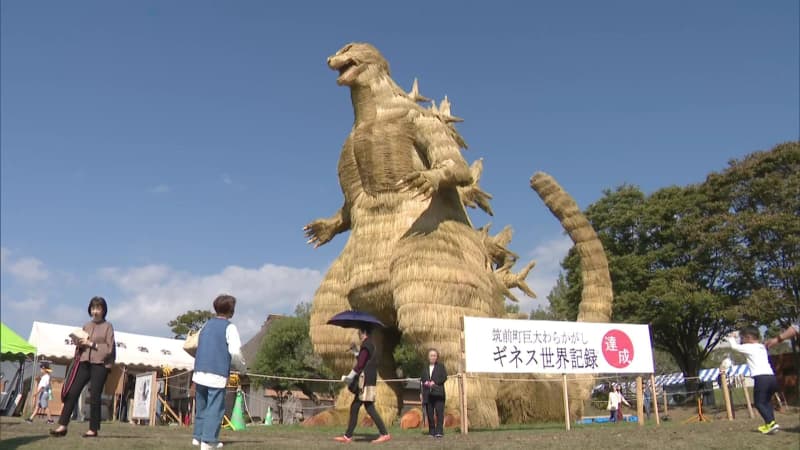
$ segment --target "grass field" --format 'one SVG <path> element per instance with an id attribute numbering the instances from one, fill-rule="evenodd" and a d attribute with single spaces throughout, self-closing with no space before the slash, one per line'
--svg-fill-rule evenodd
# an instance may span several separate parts
<path id="1" fill-rule="evenodd" d="M 419 430 L 391 429 L 393 440 L 381 446 L 388 449 L 430 448 L 441 449 L 528 449 L 532 448 L 597 450 L 629 448 L 698 449 L 787 449 L 797 450 L 800 446 L 800 418 L 796 410 L 777 415 L 783 430 L 773 435 L 764 436 L 754 430 L 761 421 L 748 418 L 746 410 L 738 412 L 736 421 L 715 418 L 709 423 L 681 423 L 694 411 L 670 409 L 670 419 L 657 428 L 652 421 L 641 427 L 634 423 L 574 426 L 570 432 L 565 431 L 562 424 L 545 424 L 521 427 L 505 427 L 498 430 L 473 430 L 467 435 L 460 435 L 454 430 L 447 433 L 444 439 L 436 440 L 422 435 Z M 19 418 L 1 417 L 0 422 L 0 449 L 56 449 L 89 448 L 120 450 L 135 449 L 190 449 L 191 433 L 187 427 L 150 427 L 116 423 L 103 423 L 98 439 L 85 439 L 80 436 L 87 428 L 87 423 L 72 423 L 68 437 L 54 439 L 47 434 L 49 427 L 42 420 L 29 425 Z M 343 431 L 339 428 L 306 428 L 298 426 L 253 426 L 244 431 L 237 432 L 223 431 L 221 436 L 226 448 L 237 449 L 269 448 L 274 449 L 334 449 L 345 445 L 333 442 L 332 438 Z M 375 428 L 361 428 L 356 431 L 356 441 L 351 446 L 363 446 L 376 436 Z"/>

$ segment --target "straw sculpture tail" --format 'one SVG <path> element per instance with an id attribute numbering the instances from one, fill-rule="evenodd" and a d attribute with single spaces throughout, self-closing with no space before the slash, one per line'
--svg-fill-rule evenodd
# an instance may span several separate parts
<path id="1" fill-rule="evenodd" d="M 531 179 L 531 186 L 562 225 L 572 239 L 579 254 L 583 287 L 577 320 L 589 322 L 608 322 L 611 317 L 613 294 L 611 281 L 606 254 L 597 234 L 572 197 L 549 175 L 539 171 Z M 507 423 L 525 423 L 534 420 L 560 420 L 563 416 L 562 386 L 560 378 L 554 378 L 552 382 L 542 382 L 546 377 L 537 377 L 537 383 L 512 382 L 500 387 L 498 398 L 498 407 L 503 421 Z M 570 407 L 571 417 L 579 417 L 583 412 L 583 399 L 589 398 L 595 380 L 585 375 L 578 377 L 572 377 L 569 388 L 571 394 Z"/>
<path id="2" fill-rule="evenodd" d="M 516 300 L 510 290 L 515 288 L 530 296 L 535 295 L 524 280 L 534 265 L 533 261 L 516 273 L 511 271 L 519 257 L 508 249 L 512 233 L 510 227 L 491 237 L 488 226 L 475 230 L 465 208 L 479 208 L 492 216 L 491 196 L 478 185 L 484 163 L 479 159 L 469 166 L 460 152 L 467 146 L 453 124 L 462 120 L 452 115 L 448 97 L 424 109 L 418 102 L 430 101 L 421 95 L 416 79 L 410 92 L 403 91 L 391 77 L 388 62 L 373 45 L 362 43 L 350 43 L 328 58 L 329 67 L 338 72 L 337 84 L 349 87 L 354 114 L 354 124 L 341 150 L 338 166 L 339 183 L 343 194 L 343 205 L 334 215 L 311 222 L 304 229 L 309 243 L 318 248 L 341 233 L 350 232 L 343 250 L 329 268 L 312 302 L 310 337 L 315 350 L 331 368 L 345 374 L 354 364 L 348 349 L 355 340 L 355 331 L 326 325 L 327 319 L 341 311 L 351 309 L 372 313 L 387 326 L 373 336 L 379 353 L 379 379 L 396 378 L 396 365 L 391 354 L 402 336 L 417 348 L 421 359 L 428 348 L 437 347 L 449 374 L 460 373 L 461 320 L 462 316 L 505 317 L 505 298 Z M 471 427 L 498 427 L 497 385 L 485 379 L 467 378 L 469 423 Z M 398 416 L 403 385 L 379 383 L 376 406 L 384 420 L 390 423 Z M 343 388 L 334 408 L 307 421 L 313 424 L 344 423 L 351 395 Z M 447 421 L 458 414 L 455 380 L 448 383 Z"/>

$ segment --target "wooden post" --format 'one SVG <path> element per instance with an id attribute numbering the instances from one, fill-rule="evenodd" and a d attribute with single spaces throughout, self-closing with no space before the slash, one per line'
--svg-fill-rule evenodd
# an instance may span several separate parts
<path id="1" fill-rule="evenodd" d="M 464 331 L 464 318 L 462 315 L 461 320 L 461 330 L 460 343 L 461 349 L 460 362 L 461 372 L 458 379 L 459 387 L 459 397 L 461 421 L 460 426 L 461 430 L 461 434 L 468 434 L 468 400 L 467 393 L 466 370 L 465 340 Z"/>
<path id="2" fill-rule="evenodd" d="M 150 395 L 149 427 L 150 426 L 154 428 L 155 424 L 157 393 L 155 392 L 157 389 L 157 372 L 152 372 L 151 376 Z"/>
<path id="3" fill-rule="evenodd" d="M 666 389 L 664 388 L 662 391 L 663 394 L 664 410 L 665 415 L 668 415 L 668 401 Z"/>
<path id="4" fill-rule="evenodd" d="M 731 404 L 730 393 L 728 386 L 727 380 L 727 376 L 725 371 L 720 371 L 720 378 L 721 386 L 725 403 L 728 420 L 733 420 L 733 416 Z"/>
<path id="5" fill-rule="evenodd" d="M 639 426 L 644 426 L 645 417 L 644 414 L 644 399 L 643 378 L 640 376 L 636 376 L 636 385 L 637 407 L 637 420 Z"/>
<path id="6" fill-rule="evenodd" d="M 650 386 L 652 398 L 652 406 L 654 410 L 656 421 L 656 426 L 660 425 L 660 420 L 657 395 L 656 388 L 655 377 L 652 373 L 650 379 L 651 384 Z"/>
<path id="7" fill-rule="evenodd" d="M 740 375 L 739 374 L 739 379 L 743 389 L 746 402 L 748 410 L 749 416 L 752 420 L 755 417 L 752 406 L 748 389 L 745 383 L 745 381 L 744 376 Z"/>
<path id="8" fill-rule="evenodd" d="M 570 431 L 571 427 L 570 420 L 569 405 L 568 394 L 567 379 L 567 375 L 563 373 L 562 377 L 563 387 L 564 413 L 565 415 L 566 431 Z"/>

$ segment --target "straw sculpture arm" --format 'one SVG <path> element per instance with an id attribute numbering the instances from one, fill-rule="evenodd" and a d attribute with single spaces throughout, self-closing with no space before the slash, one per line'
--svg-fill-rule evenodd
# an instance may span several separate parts
<path id="1" fill-rule="evenodd" d="M 414 146 L 428 164 L 429 169 L 414 172 L 404 178 L 398 183 L 401 187 L 401 191 L 416 191 L 420 196 L 428 198 L 440 189 L 472 185 L 473 181 L 472 174 L 461 154 L 461 150 L 458 143 L 453 137 L 453 132 L 449 126 L 442 122 L 439 118 L 420 114 L 415 120 L 416 132 Z"/>
<path id="2" fill-rule="evenodd" d="M 308 244 L 313 244 L 314 248 L 317 248 L 333 239 L 335 235 L 349 230 L 350 226 L 349 209 L 346 203 L 342 208 L 329 218 L 324 218 L 315 220 L 305 226 L 304 231 Z"/>
<path id="3" fill-rule="evenodd" d="M 483 159 L 478 159 L 470 166 L 470 170 L 473 180 L 472 184 L 465 186 L 459 186 L 458 189 L 464 206 L 472 208 L 480 208 L 490 216 L 493 216 L 493 211 L 489 202 L 493 198 L 492 195 L 486 192 L 478 185 L 483 171 Z"/>

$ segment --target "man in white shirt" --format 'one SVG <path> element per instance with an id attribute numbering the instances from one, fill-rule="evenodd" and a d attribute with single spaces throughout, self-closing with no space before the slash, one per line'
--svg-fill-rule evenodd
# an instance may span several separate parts
<path id="1" fill-rule="evenodd" d="M 43 362 L 40 364 L 41 376 L 36 393 L 37 404 L 30 418 L 26 419 L 26 422 L 32 423 L 37 414 L 47 414 L 47 423 L 51 424 L 54 423 L 51 416 L 49 408 L 50 384 L 50 374 L 51 370 L 48 362 Z"/>
<path id="2" fill-rule="evenodd" d="M 738 334 L 741 338 L 741 345 L 736 339 L 738 333 L 733 333 L 726 338 L 732 350 L 745 356 L 754 382 L 754 403 L 765 423 L 757 429 L 763 434 L 770 434 L 776 432 L 780 426 L 775 422 L 774 411 L 771 402 L 771 398 L 777 390 L 777 381 L 769 361 L 767 349 L 761 342 L 759 330 L 752 326 L 745 326 Z"/>

